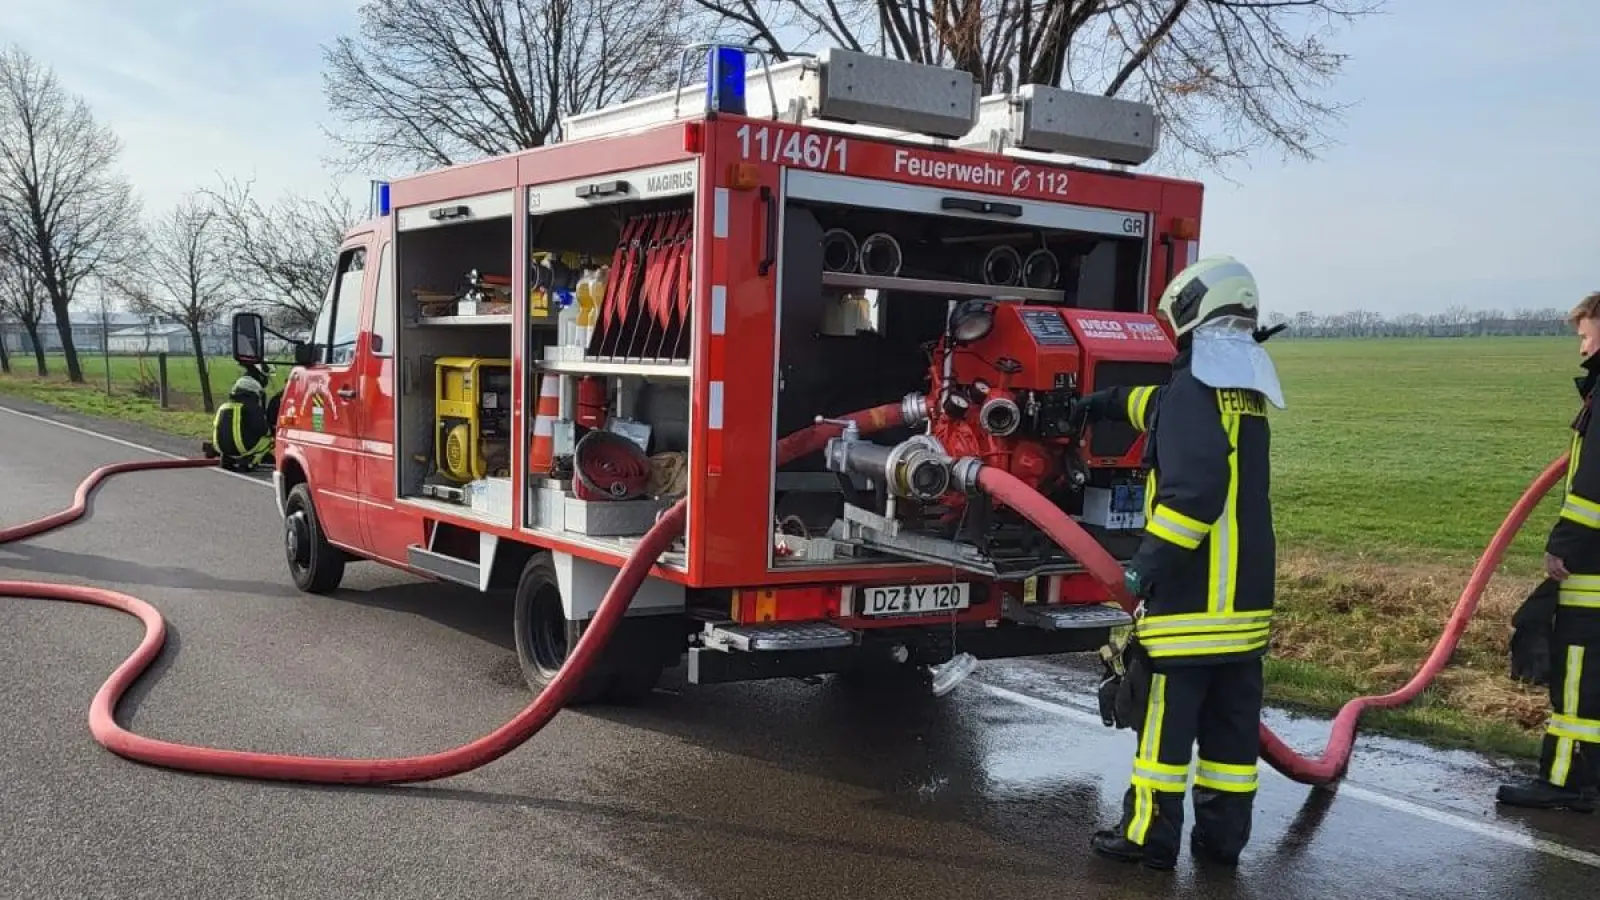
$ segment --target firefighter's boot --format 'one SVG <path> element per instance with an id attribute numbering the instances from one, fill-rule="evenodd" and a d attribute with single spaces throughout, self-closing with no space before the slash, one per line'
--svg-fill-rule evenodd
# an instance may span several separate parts
<path id="1" fill-rule="evenodd" d="M 1097 831 L 1091 839 L 1091 849 L 1097 854 L 1123 862 L 1137 862 L 1156 870 L 1175 869 L 1180 843 L 1183 820 L 1184 793 L 1174 791 L 1155 791 L 1141 787 L 1130 787 L 1124 794 L 1122 819 L 1114 828 Z"/>
<path id="2" fill-rule="evenodd" d="M 1597 793 L 1593 787 L 1575 788 L 1559 786 L 1542 779 L 1532 779 L 1519 783 L 1501 785 L 1497 794 L 1498 802 L 1510 806 L 1534 809 L 1567 809 L 1579 812 L 1592 812 L 1596 807 Z"/>
<path id="3" fill-rule="evenodd" d="M 1091 839 L 1091 849 L 1099 855 L 1122 862 L 1133 863 L 1141 863 L 1149 868 L 1160 870 L 1170 870 L 1176 866 L 1176 853 L 1169 850 L 1151 848 L 1134 843 L 1117 829 L 1105 829 L 1095 833 Z"/>

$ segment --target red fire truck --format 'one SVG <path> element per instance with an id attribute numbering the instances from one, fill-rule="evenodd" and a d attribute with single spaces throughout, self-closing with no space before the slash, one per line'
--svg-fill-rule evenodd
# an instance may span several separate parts
<path id="1" fill-rule="evenodd" d="M 705 83 L 566 119 L 561 143 L 378 184 L 375 218 L 348 233 L 315 331 L 297 343 L 277 425 L 274 476 L 291 574 L 302 591 L 333 591 L 348 561 L 367 560 L 482 590 L 515 590 L 515 644 L 531 687 L 547 685 L 642 535 L 672 503 L 687 503 L 686 533 L 653 567 L 578 699 L 625 700 L 651 690 L 663 670 L 684 661 L 693 684 L 836 673 L 873 683 L 950 661 L 1093 651 L 1127 618 L 1083 567 L 1012 510 L 973 489 L 977 467 L 998 467 L 1025 481 L 1125 562 L 1137 545 L 1145 511 L 1141 435 L 1128 425 L 1076 423 L 1074 400 L 1097 387 L 1164 382 L 1175 347 L 1151 311 L 1165 281 L 1196 256 L 1202 186 L 1128 171 L 1156 152 L 1158 122 L 1148 105 L 1034 85 L 986 98 L 966 73 L 838 50 L 773 66 L 751 48 L 705 45 Z M 259 314 L 234 317 L 234 355 L 243 363 L 262 358 L 267 331 Z"/>

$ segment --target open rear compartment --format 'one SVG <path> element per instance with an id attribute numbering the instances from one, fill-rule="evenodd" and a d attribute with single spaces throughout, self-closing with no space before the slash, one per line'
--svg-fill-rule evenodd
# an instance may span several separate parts
<path id="1" fill-rule="evenodd" d="M 694 219 L 698 160 L 661 167 L 530 188 L 527 240 L 530 269 L 530 317 L 524 345 L 527 436 L 523 529 L 626 556 L 663 511 L 687 494 L 690 438 L 690 368 L 695 292 L 691 277 L 695 262 Z M 683 539 L 661 559 L 663 565 L 684 568 L 686 548 Z"/>
<path id="2" fill-rule="evenodd" d="M 511 527 L 512 294 L 513 240 L 513 192 L 507 191 L 397 211 L 396 244 L 399 332 L 396 389 L 398 497 L 415 504 L 432 507 L 504 527 Z"/>
<path id="3" fill-rule="evenodd" d="M 922 422 L 862 437 L 883 446 L 931 433 L 951 457 L 976 456 L 1019 472 L 1033 466 L 1043 493 L 1075 518 L 1091 508 L 1085 524 L 1118 558 L 1128 559 L 1138 542 L 1129 507 L 1142 504 L 1142 486 L 1127 468 L 1104 464 L 1125 455 L 1139 436 L 1128 426 L 1097 426 L 1077 455 L 1091 460 L 1076 482 L 1065 420 L 1069 398 L 1098 386 L 1165 382 L 1170 366 L 1155 362 L 1102 361 L 1081 373 L 1077 343 L 1061 310 L 1103 310 L 1115 315 L 1142 313 L 1147 307 L 1148 216 L 849 179 L 791 172 L 783 226 L 776 434 L 787 434 L 815 420 L 900 401 L 918 408 Z M 775 570 L 913 560 L 952 564 L 1003 579 L 1077 570 L 1077 566 L 1015 515 L 976 495 L 956 504 L 889 502 L 882 482 L 830 470 L 820 452 L 774 471 L 772 517 L 782 536 L 768 561 Z M 953 354 L 954 369 L 937 350 L 957 310 L 967 304 L 1011 307 L 993 318 L 1012 327 L 1004 344 L 998 335 Z M 885 515 L 898 520 L 892 541 L 882 530 L 864 538 L 858 512 L 882 526 Z M 1010 406 L 987 399 L 1015 398 Z"/>

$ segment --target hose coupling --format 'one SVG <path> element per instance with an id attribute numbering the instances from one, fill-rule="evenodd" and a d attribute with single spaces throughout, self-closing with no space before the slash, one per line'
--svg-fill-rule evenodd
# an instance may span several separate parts
<path id="1" fill-rule="evenodd" d="M 902 402 L 901 411 L 906 426 L 913 427 L 925 423 L 929 418 L 927 394 L 920 392 L 907 393 Z"/>
<path id="2" fill-rule="evenodd" d="M 952 489 L 962 492 L 970 496 L 976 496 L 979 492 L 978 478 L 984 465 L 981 459 L 968 456 L 955 461 L 950 465 L 951 480 L 950 484 Z"/>

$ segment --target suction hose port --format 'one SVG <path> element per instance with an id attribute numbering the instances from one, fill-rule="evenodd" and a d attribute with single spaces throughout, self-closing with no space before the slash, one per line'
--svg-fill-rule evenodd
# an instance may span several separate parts
<path id="1" fill-rule="evenodd" d="M 1008 437 L 1019 428 L 1022 420 L 1022 413 L 1016 402 L 1008 398 L 999 397 L 986 401 L 980 409 L 979 420 L 985 430 L 998 437 Z"/>
<path id="2" fill-rule="evenodd" d="M 1021 278 L 1023 286 L 1038 289 L 1050 289 L 1056 286 L 1060 278 L 1060 264 L 1054 253 L 1046 249 L 1038 249 L 1033 251 L 1023 260 Z"/>
<path id="3" fill-rule="evenodd" d="M 854 272 L 859 264 L 860 247 L 856 238 L 849 232 L 841 228 L 834 228 L 825 232 L 822 237 L 822 261 L 824 272 Z"/>
<path id="4" fill-rule="evenodd" d="M 859 248 L 859 268 L 862 273 L 871 276 L 885 277 L 898 275 L 903 262 L 903 254 L 897 239 L 888 233 L 878 232 L 870 235 L 861 241 Z"/>
<path id="5" fill-rule="evenodd" d="M 982 260 L 982 277 L 985 284 L 1000 286 L 1017 286 L 1023 267 L 1022 258 L 1016 249 L 1007 245 L 1000 245 L 989 250 Z"/>

